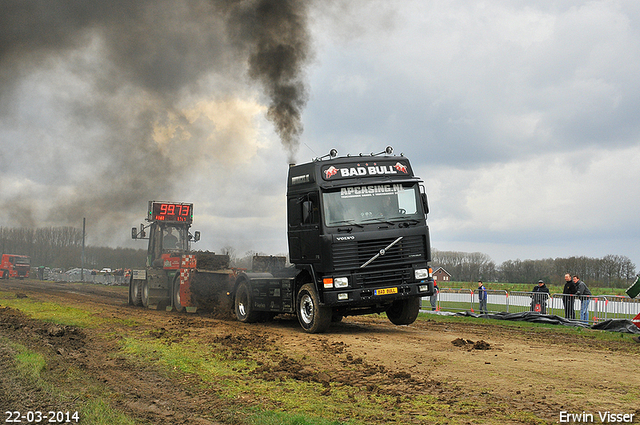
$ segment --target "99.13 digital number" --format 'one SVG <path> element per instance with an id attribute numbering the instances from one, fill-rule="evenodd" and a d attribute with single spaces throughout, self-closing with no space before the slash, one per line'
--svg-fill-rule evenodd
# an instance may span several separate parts
<path id="1" fill-rule="evenodd" d="M 18 411 L 5 411 L 6 418 L 5 423 L 79 423 L 79 415 L 77 411 L 73 412 L 51 411 L 46 412 L 36 411 L 29 411 L 24 413 L 24 414 Z"/>

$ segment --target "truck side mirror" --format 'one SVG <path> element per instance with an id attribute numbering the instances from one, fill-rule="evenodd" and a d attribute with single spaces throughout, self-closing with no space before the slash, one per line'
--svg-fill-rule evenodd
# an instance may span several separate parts
<path id="1" fill-rule="evenodd" d="M 196 242 L 200 240 L 201 235 L 200 231 L 195 231 L 194 236 L 194 241 Z"/>
<path id="2" fill-rule="evenodd" d="M 131 233 L 132 239 L 137 239 L 137 229 L 138 228 L 134 227 L 131 229 Z"/>
<path id="3" fill-rule="evenodd" d="M 310 201 L 304 201 L 302 204 L 302 220 L 303 224 L 308 224 L 312 222 L 313 207 L 313 203 Z"/>
<path id="4" fill-rule="evenodd" d="M 427 194 L 423 192 L 421 193 L 421 197 L 425 214 L 425 215 L 429 213 L 429 208 Z"/>

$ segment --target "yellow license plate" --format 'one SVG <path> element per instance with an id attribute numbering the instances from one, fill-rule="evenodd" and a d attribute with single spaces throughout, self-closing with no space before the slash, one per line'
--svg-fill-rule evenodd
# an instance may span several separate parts
<path id="1" fill-rule="evenodd" d="M 398 291 L 397 287 L 392 287 L 394 288 L 387 288 L 375 290 L 375 295 L 381 295 L 396 294 Z"/>

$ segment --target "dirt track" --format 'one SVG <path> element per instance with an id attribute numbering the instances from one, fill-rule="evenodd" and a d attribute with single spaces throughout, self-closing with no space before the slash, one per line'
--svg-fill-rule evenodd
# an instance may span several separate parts
<path id="1" fill-rule="evenodd" d="M 463 411 L 468 419 L 469 403 L 473 405 L 473 421 L 493 423 L 493 416 L 511 416 L 513 423 L 557 423 L 560 411 L 593 413 L 597 420 L 597 412 L 635 413 L 635 423 L 640 422 L 640 375 L 636 372 L 640 361 L 640 347 L 626 335 L 606 340 L 593 338 L 595 331 L 569 333 L 553 328 L 524 329 L 498 323 L 489 325 L 469 320 L 463 321 L 419 320 L 411 326 L 397 327 L 377 316 L 350 318 L 332 326 L 327 334 L 311 335 L 303 333 L 295 320 L 283 319 L 268 323 L 247 325 L 206 315 L 191 315 L 129 307 L 126 303 L 126 289 L 105 286 L 10 280 L 0 282 L 0 292 L 22 294 L 30 298 L 91 310 L 97 318 L 136 320 L 138 333 L 172 344 L 187 340 L 221 348 L 235 356 L 256 361 L 259 366 L 246 373 L 263 380 L 290 379 L 320 383 L 325 390 L 320 395 L 328 395 L 338 387 L 352 389 L 355 398 L 381 393 L 393 397 L 402 414 L 379 418 L 355 417 L 363 422 L 432 423 L 419 420 L 425 407 L 412 405 L 410 400 L 417 395 L 430 394 L 449 408 L 441 413 L 442 423 L 459 423 Z M 30 319 L 14 309 L 0 307 L 0 336 L 35 349 L 45 350 L 57 360 L 48 365 L 48 373 L 62 373 L 71 366 L 82 370 L 91 380 L 103 383 L 129 416 L 146 423 L 242 423 L 241 419 L 230 414 L 234 406 L 261 406 L 271 410 L 278 406 L 263 405 L 260 393 L 227 400 L 199 385 L 198 378 L 186 376 L 179 381 L 162 376 L 150 366 L 133 365 L 118 355 L 118 337 L 104 337 L 122 332 L 118 327 L 81 329 L 65 326 L 60 330 Z M 1 410 L 63 409 L 64 400 L 51 400 L 45 392 L 33 392 L 28 383 L 17 381 L 10 372 L 11 349 L 0 344 L 0 404 Z M 350 416 L 346 411 L 341 419 L 347 420 Z"/>

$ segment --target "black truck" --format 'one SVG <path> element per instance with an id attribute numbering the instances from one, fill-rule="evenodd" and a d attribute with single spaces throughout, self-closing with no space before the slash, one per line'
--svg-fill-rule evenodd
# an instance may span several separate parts
<path id="1" fill-rule="evenodd" d="M 379 154 L 336 157 L 337 151 L 308 163 L 290 166 L 287 190 L 287 210 L 289 257 L 293 267 L 261 267 L 262 272 L 245 272 L 238 275 L 230 294 L 237 319 L 243 322 L 263 321 L 282 313 L 296 314 L 303 329 L 310 333 L 324 332 L 332 321 L 336 322 L 347 316 L 385 312 L 392 324 L 401 325 L 412 324 L 418 315 L 422 298 L 433 293 L 429 231 L 426 219 L 428 211 L 427 197 L 420 179 L 414 175 L 407 157 L 393 155 L 393 148 L 389 147 Z"/>

